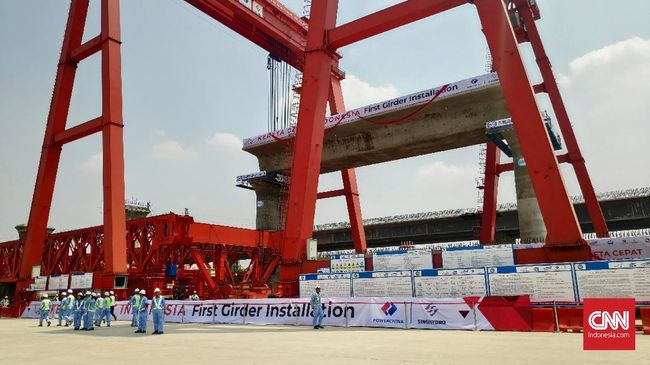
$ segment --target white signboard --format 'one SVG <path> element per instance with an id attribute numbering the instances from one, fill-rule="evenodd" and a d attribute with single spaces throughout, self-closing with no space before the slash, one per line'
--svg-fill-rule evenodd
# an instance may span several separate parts
<path id="1" fill-rule="evenodd" d="M 374 252 L 373 256 L 373 271 L 379 271 L 404 270 L 414 270 L 433 269 L 433 256 L 430 250 L 401 250 L 397 251 Z"/>
<path id="2" fill-rule="evenodd" d="M 413 278 L 415 293 L 415 297 L 438 298 L 464 297 L 466 296 L 487 296 L 485 268 L 478 268 L 476 269 L 460 269 L 438 270 L 434 269 L 413 271 Z"/>
<path id="3" fill-rule="evenodd" d="M 491 328 L 489 322 L 481 315 L 476 317 L 481 323 L 475 323 L 475 313 L 469 305 L 463 300 L 458 300 L 458 298 L 449 298 L 447 299 L 423 299 L 413 300 L 409 316 L 409 328 L 438 329 L 474 329 L 476 325 L 482 326 L 479 328 Z"/>
<path id="4" fill-rule="evenodd" d="M 59 290 L 68 289 L 69 274 L 63 274 L 61 275 L 50 275 L 49 277 L 48 286 L 48 290 Z"/>
<path id="5" fill-rule="evenodd" d="M 34 291 L 42 291 L 46 290 L 47 281 L 48 277 L 46 276 L 37 276 L 35 277 L 34 278 L 34 283 L 29 285 L 29 290 Z"/>
<path id="6" fill-rule="evenodd" d="M 324 297 L 349 297 L 351 294 L 351 284 L 350 279 L 351 277 L 349 273 L 332 273 L 328 274 L 303 274 L 299 276 L 299 289 L 300 297 L 310 297 L 315 291 L 316 286 L 321 286 L 321 295 Z"/>
<path id="7" fill-rule="evenodd" d="M 400 97 L 369 105 L 325 118 L 325 129 L 354 122 L 363 118 L 367 118 L 393 111 L 423 104 L 428 102 L 440 91 L 441 87 L 436 87 Z M 499 84 L 497 73 L 491 73 L 471 78 L 448 84 L 444 90 L 439 95 L 436 100 L 440 100 L 475 90 Z M 251 138 L 244 139 L 243 143 L 244 149 L 277 141 L 291 138 L 295 136 L 295 126 L 268 133 Z"/>
<path id="8" fill-rule="evenodd" d="M 511 266 L 504 266 L 487 268 L 488 275 L 489 291 L 491 296 L 529 295 L 531 302 L 559 302 L 574 303 L 576 301 L 571 264 L 565 264 L 525 265 Z"/>
<path id="9" fill-rule="evenodd" d="M 334 273 L 339 272 L 354 272 L 365 271 L 365 254 L 351 254 L 349 255 L 334 255 L 330 257 L 330 271 Z"/>
<path id="10" fill-rule="evenodd" d="M 382 272 L 361 272 L 352 274 L 352 291 L 354 297 L 412 297 L 413 293 L 411 275 L 411 271 L 384 271 Z"/>
<path id="11" fill-rule="evenodd" d="M 650 302 L 650 260 L 626 260 L 624 261 L 598 261 L 578 263 L 573 264 L 575 272 L 577 286 L 578 298 L 581 302 L 584 298 L 634 298 L 638 302 Z"/>
<path id="12" fill-rule="evenodd" d="M 442 258 L 442 265 L 444 269 L 463 268 L 476 268 L 488 266 L 497 266 L 514 265 L 514 257 L 513 248 L 511 244 L 505 245 L 491 245 L 463 247 L 451 247 L 443 249 L 441 254 Z"/>
<path id="13" fill-rule="evenodd" d="M 70 283 L 70 289 L 88 289 L 92 288 L 93 284 L 93 273 L 72 273 Z"/>
<path id="14" fill-rule="evenodd" d="M 589 240 L 588 241 L 592 254 L 595 259 L 604 260 L 641 259 L 646 259 L 650 258 L 650 236 L 638 236 L 636 237 L 602 238 Z"/>

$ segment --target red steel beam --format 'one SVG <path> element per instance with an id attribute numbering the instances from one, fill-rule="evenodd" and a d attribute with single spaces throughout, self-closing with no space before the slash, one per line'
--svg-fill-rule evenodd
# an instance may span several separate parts
<path id="1" fill-rule="evenodd" d="M 103 161 L 104 253 L 104 271 L 111 273 L 127 273 L 126 221 L 124 205 L 125 197 L 122 101 L 120 15 L 119 0 L 102 0 L 101 6 L 102 66 L 102 109 L 103 127 L 102 131 Z"/>
<path id="2" fill-rule="evenodd" d="M 68 114 L 74 80 L 77 66 L 66 62 L 70 51 L 78 48 L 81 44 L 89 4 L 88 0 L 72 0 L 69 13 L 52 97 L 36 180 L 29 217 L 24 250 L 20 270 L 20 277 L 25 278 L 31 277 L 32 267 L 40 263 L 46 234 L 46 228 L 49 216 L 61 150 L 60 146 L 51 146 L 52 137 L 64 131 Z"/>
<path id="3" fill-rule="evenodd" d="M 531 10 L 528 6 L 528 0 L 515 0 L 521 16 L 539 68 L 543 79 L 544 91 L 548 94 L 567 148 L 569 159 L 573 167 L 593 225 L 598 237 L 608 237 L 609 233 L 606 222 L 604 217 L 582 155 L 566 109 L 553 73 L 551 63 L 546 53 Z"/>
<path id="4" fill-rule="evenodd" d="M 499 174 L 503 172 L 512 171 L 514 167 L 513 162 L 508 162 L 510 163 L 505 163 L 497 165 L 497 173 Z M 570 154 L 561 154 L 563 155 L 558 155 L 556 156 L 558 163 L 565 163 L 570 162 L 569 155 Z"/>
<path id="5" fill-rule="evenodd" d="M 327 35 L 329 42 L 329 46 L 333 49 L 337 49 L 390 30 L 448 10 L 464 4 L 471 1 L 465 0 L 408 0 L 339 26 L 329 31 Z"/>
<path id="6" fill-rule="evenodd" d="M 310 51 L 306 52 L 301 97 L 295 141 L 295 151 L 292 164 L 287 213 L 282 251 L 283 263 L 298 262 L 306 257 L 306 240 L 312 237 L 315 209 L 324 135 L 324 122 L 332 67 L 334 63 L 333 55 L 325 49 L 325 32 L 335 26 L 338 4 L 338 0 L 325 0 L 312 3 L 307 47 Z"/>
<path id="7" fill-rule="evenodd" d="M 340 189 L 336 190 L 322 192 L 317 193 L 317 199 L 325 199 L 335 197 L 344 196 L 345 194 L 345 190 L 343 189 Z"/>
<path id="8" fill-rule="evenodd" d="M 486 0 L 474 0 L 493 59 L 493 67 L 497 72 L 513 120 L 514 126 L 529 172 L 530 176 L 547 229 L 547 246 L 564 245 L 586 245 L 577 218 L 567 192 L 543 121 L 540 114 L 530 82 L 527 75 L 507 11 L 502 1 Z"/>
<path id="9" fill-rule="evenodd" d="M 86 42 L 76 49 L 72 50 L 68 55 L 67 62 L 72 63 L 77 63 L 82 60 L 100 51 L 101 51 L 103 41 L 101 35 L 99 35 Z"/>
<path id="10" fill-rule="evenodd" d="M 497 199 L 498 193 L 499 173 L 498 169 L 501 151 L 497 148 L 496 144 L 488 142 L 486 146 L 486 156 L 484 178 L 483 205 L 482 216 L 481 220 L 480 243 L 490 243 L 495 241 L 496 224 Z"/>
<path id="11" fill-rule="evenodd" d="M 355 252 L 360 253 L 366 253 L 367 246 L 361 210 L 355 169 L 349 169 L 341 170 L 343 185 L 343 191 L 346 201 L 350 223 L 353 242 L 355 248 Z M 345 112 L 345 105 L 340 80 L 332 78 L 330 82 L 329 98 L 330 114 L 340 114 Z"/>
<path id="12" fill-rule="evenodd" d="M 199 272 L 201 276 L 205 281 L 212 292 L 216 291 L 216 285 L 210 274 L 210 273 L 206 267 L 205 261 L 203 259 L 200 252 L 197 250 L 192 250 L 191 255 L 197 265 Z"/>
<path id="13" fill-rule="evenodd" d="M 103 125 L 102 116 L 76 126 L 68 129 L 53 136 L 52 144 L 59 146 L 82 138 L 98 132 L 102 130 Z"/>
<path id="14" fill-rule="evenodd" d="M 201 223 L 190 223 L 188 234 L 192 243 L 215 243 L 227 245 L 234 245 L 248 247 L 264 247 L 268 242 L 269 233 L 262 232 L 262 242 L 260 242 L 260 232 L 256 230 Z"/>

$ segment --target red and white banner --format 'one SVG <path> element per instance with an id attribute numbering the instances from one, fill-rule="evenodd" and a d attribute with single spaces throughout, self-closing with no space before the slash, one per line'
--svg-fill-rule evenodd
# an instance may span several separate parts
<path id="1" fill-rule="evenodd" d="M 324 315 L 323 326 L 408 328 L 490 330 L 502 327 L 499 322 L 508 321 L 500 316 L 511 316 L 509 304 L 505 304 L 495 316 L 492 312 L 481 313 L 481 304 L 486 299 L 495 297 L 475 297 L 442 299 L 420 298 L 374 297 L 370 298 L 322 298 Z M 312 325 L 312 310 L 307 298 L 279 299 L 180 301 L 168 301 L 165 310 L 165 321 L 176 323 L 247 324 Z M 131 307 L 127 301 L 116 302 L 115 314 L 119 320 L 131 320 Z M 22 318 L 38 318 L 39 302 L 33 302 L 22 313 Z M 52 305 L 52 315 L 58 313 L 58 304 Z M 147 319 L 151 320 L 151 312 L 149 308 Z M 523 327 L 518 330 L 527 330 Z"/>
<path id="2" fill-rule="evenodd" d="M 637 236 L 635 237 L 601 238 L 598 239 L 588 240 L 588 245 L 590 246 L 593 258 L 597 260 L 611 260 L 634 259 L 645 259 L 650 258 L 650 236 Z"/>

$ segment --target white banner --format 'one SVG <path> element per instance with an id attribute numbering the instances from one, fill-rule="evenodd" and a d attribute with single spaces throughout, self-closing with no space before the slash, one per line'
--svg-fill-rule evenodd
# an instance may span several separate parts
<path id="1" fill-rule="evenodd" d="M 72 273 L 70 283 L 70 289 L 89 289 L 93 287 L 93 273 Z"/>
<path id="2" fill-rule="evenodd" d="M 321 295 L 329 297 L 349 297 L 351 294 L 351 273 L 331 273 L 329 274 L 301 274 L 299 277 L 299 297 L 310 297 L 312 293 L 314 293 L 316 286 L 321 286 Z"/>
<path id="3" fill-rule="evenodd" d="M 514 255 L 512 243 L 505 245 L 494 245 L 444 248 L 441 253 L 443 268 L 447 269 L 462 268 L 475 268 L 489 266 L 493 266 L 514 265 Z"/>
<path id="4" fill-rule="evenodd" d="M 373 255 L 373 271 L 379 271 L 402 270 L 414 270 L 433 269 L 433 256 L 431 250 L 400 250 L 398 251 L 393 251 L 375 252 Z"/>
<path id="5" fill-rule="evenodd" d="M 48 290 L 58 290 L 67 289 L 68 287 L 69 275 L 67 274 L 63 274 L 61 275 L 50 275 L 48 281 Z"/>
<path id="6" fill-rule="evenodd" d="M 588 240 L 588 243 L 591 249 L 592 254 L 595 259 L 604 260 L 638 259 L 645 259 L 650 258 L 650 236 L 640 236 L 636 237 L 603 238 Z"/>
<path id="7" fill-rule="evenodd" d="M 586 298 L 633 298 L 638 302 L 650 302 L 650 260 L 626 260 L 622 261 L 599 261 L 576 263 L 573 264 L 575 272 L 578 298 L 581 302 Z"/>
<path id="8" fill-rule="evenodd" d="M 352 292 L 354 297 L 413 297 L 412 278 L 411 271 L 381 271 L 379 272 L 361 272 L 352 274 Z"/>
<path id="9" fill-rule="evenodd" d="M 566 264 L 527 265 L 509 266 L 491 267 L 487 269 L 490 295 L 498 296 L 529 295 L 531 302 L 550 302 L 554 301 L 572 303 L 576 302 L 571 265 Z"/>
<path id="10" fill-rule="evenodd" d="M 409 323 L 409 328 L 438 329 L 461 329 L 472 330 L 476 328 L 474 310 L 464 300 L 456 298 L 448 298 L 446 299 L 417 299 L 412 301 Z M 486 329 L 494 329 L 483 316 L 480 320 L 486 323 L 481 323 L 481 328 Z"/>
<path id="11" fill-rule="evenodd" d="M 428 270 L 419 270 L 413 271 L 414 291 L 416 297 L 433 298 L 463 297 L 468 296 L 487 296 L 485 268 L 479 269 L 454 269 L 444 270 L 440 269 Z"/>

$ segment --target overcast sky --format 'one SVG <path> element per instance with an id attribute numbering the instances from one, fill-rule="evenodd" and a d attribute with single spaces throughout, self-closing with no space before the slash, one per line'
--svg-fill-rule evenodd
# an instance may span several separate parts
<path id="1" fill-rule="evenodd" d="M 125 135 L 126 196 L 152 202 L 156 214 L 188 208 L 197 221 L 247 227 L 254 227 L 255 193 L 235 187 L 235 176 L 258 171 L 256 159 L 241 150 L 241 139 L 266 132 L 268 99 L 267 53 L 180 0 L 122 0 L 122 52 Z M 650 185 L 650 155 L 646 147 L 650 129 L 650 21 L 650 1 L 644 0 L 609 1 L 605 0 L 538 0 L 543 19 L 537 21 L 597 192 Z M 14 225 L 27 222 L 40 151 L 68 9 L 68 0 L 0 0 L 0 241 L 15 239 Z M 467 5 L 342 49 L 342 67 L 349 76 L 343 85 L 348 109 L 485 73 L 486 44 L 473 5 Z M 368 217 L 477 206 L 478 146 L 357 169 L 363 216 Z M 49 223 L 59 231 L 101 224 L 101 139 L 98 135 L 64 146 Z M 101 112 L 99 54 L 79 65 L 68 123 L 69 127 L 94 118 Z M 399 1 L 340 0 L 339 24 Z M 347 220 L 344 199 L 337 198 L 318 202 L 316 223 Z M 85 40 L 99 33 L 99 1 L 92 0 Z M 501 176 L 500 203 L 515 200 L 511 172 Z M 320 191 L 340 187 L 339 173 L 321 177 Z M 562 167 L 570 194 L 579 193 L 571 168 Z M 292 9 L 300 14 L 303 0 L 284 1 Z M 539 81 L 537 70 L 529 69 L 531 80 Z M 523 45 L 524 53 L 533 61 L 530 50 Z"/>

